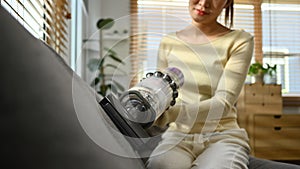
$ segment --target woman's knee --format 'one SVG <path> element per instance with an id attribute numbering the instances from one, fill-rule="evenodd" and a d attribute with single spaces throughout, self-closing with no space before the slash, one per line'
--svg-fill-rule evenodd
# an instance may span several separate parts
<path id="1" fill-rule="evenodd" d="M 193 157 L 185 151 L 179 148 L 176 147 L 162 154 L 150 157 L 147 163 L 147 168 L 150 169 L 190 169 L 193 161 Z"/>
<path id="2" fill-rule="evenodd" d="M 247 168 L 248 160 L 248 149 L 242 146 L 235 144 L 231 144 L 225 143 L 219 142 L 221 143 L 215 143 L 209 146 L 202 154 L 198 156 L 196 160 L 194 161 L 192 169 L 196 169 L 200 168 L 207 169 L 215 168 L 222 169 L 245 169 Z"/>

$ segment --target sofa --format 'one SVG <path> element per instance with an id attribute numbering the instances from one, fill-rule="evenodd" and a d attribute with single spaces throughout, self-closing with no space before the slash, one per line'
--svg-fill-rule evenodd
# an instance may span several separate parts
<path id="1" fill-rule="evenodd" d="M 29 169 L 102 169 L 134 169 L 145 168 L 143 160 L 137 156 L 134 150 L 126 140 L 126 139 L 112 131 L 117 131 L 113 123 L 106 117 L 98 103 L 101 97 L 96 94 L 93 89 L 74 73 L 59 55 L 41 41 L 35 38 L 4 9 L 0 6 L 0 29 L 1 35 L 0 39 L 1 63 L 0 69 L 1 85 L 0 91 L 1 115 L 0 121 L 1 145 L 1 167 Z M 249 169 L 293 169 L 300 168 L 299 166 L 250 157 Z"/>

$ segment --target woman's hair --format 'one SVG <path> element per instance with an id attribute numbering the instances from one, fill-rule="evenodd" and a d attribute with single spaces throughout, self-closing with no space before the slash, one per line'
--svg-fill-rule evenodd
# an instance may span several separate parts
<path id="1" fill-rule="evenodd" d="M 228 25 L 228 20 L 230 20 L 229 27 L 230 29 L 233 25 L 233 24 L 234 9 L 233 8 L 234 0 L 228 0 L 226 6 L 227 6 L 225 10 L 225 25 Z"/>

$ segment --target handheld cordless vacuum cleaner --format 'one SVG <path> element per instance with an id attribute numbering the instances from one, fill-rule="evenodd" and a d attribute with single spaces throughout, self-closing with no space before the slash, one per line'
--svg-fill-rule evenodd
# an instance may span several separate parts
<path id="1" fill-rule="evenodd" d="M 118 98 L 112 94 L 110 94 L 103 98 L 100 102 L 100 104 L 103 109 L 123 135 L 129 138 L 134 138 L 129 140 L 135 147 L 139 147 L 144 144 L 145 144 L 144 139 L 137 139 L 140 138 L 145 138 L 149 137 L 145 129 L 149 128 L 158 117 L 171 106 L 175 105 L 178 94 L 178 89 L 182 86 L 184 81 L 184 77 L 181 71 L 174 67 L 165 69 L 164 71 L 157 71 L 153 73 L 147 73 L 145 78 L 142 79 L 137 85 L 133 87 L 121 94 Z"/>

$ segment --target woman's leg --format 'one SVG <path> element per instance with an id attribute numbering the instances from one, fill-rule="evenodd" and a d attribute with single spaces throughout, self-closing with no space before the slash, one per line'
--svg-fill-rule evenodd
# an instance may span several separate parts
<path id="1" fill-rule="evenodd" d="M 178 147 L 174 147 L 174 148 L 160 154 L 153 156 L 150 157 L 146 165 L 148 169 L 190 169 L 193 161 L 194 159 L 191 154 L 190 154 L 186 151 L 185 150 Z M 160 150 L 158 149 L 154 150 L 156 151 Z M 163 147 L 159 147 L 157 148 L 161 148 Z"/>
<path id="2" fill-rule="evenodd" d="M 192 168 L 193 169 L 248 169 L 247 165 L 249 160 L 249 147 L 248 142 L 243 139 L 242 140 L 243 134 L 246 140 L 247 136 L 243 132 L 243 130 L 233 130 L 226 132 L 221 132 L 209 138 L 210 140 L 209 146 L 199 155 L 193 163 Z"/>
<path id="3" fill-rule="evenodd" d="M 161 143 L 155 148 L 146 164 L 147 168 L 152 169 L 190 169 L 193 161 L 194 161 L 195 157 L 195 156 L 191 150 L 192 146 L 189 142 L 188 139 L 193 137 L 190 135 L 183 134 L 178 132 L 167 132 L 163 134 Z"/>
<path id="4" fill-rule="evenodd" d="M 192 169 L 243 169 L 247 169 L 248 159 L 248 152 L 245 148 L 241 146 L 236 144 L 219 142 L 217 143 L 212 144 L 193 162 L 193 166 Z"/>

